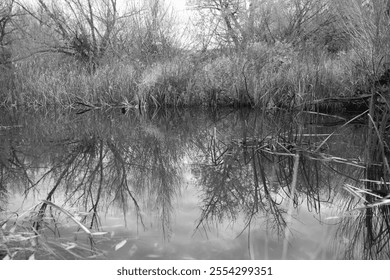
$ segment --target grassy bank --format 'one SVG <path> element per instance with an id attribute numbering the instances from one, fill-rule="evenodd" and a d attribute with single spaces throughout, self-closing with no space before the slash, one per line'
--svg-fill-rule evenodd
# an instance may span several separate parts
<path id="1" fill-rule="evenodd" d="M 329 97 L 354 95 L 358 85 L 366 83 L 360 75 L 354 75 L 354 62 L 349 53 L 340 53 L 336 55 L 330 55 L 324 51 L 296 51 L 290 44 L 278 43 L 272 46 L 256 43 L 247 48 L 244 52 L 229 54 L 210 53 L 202 54 L 183 53 L 168 59 L 163 59 L 148 65 L 125 58 L 110 59 L 100 65 L 95 72 L 91 73 L 75 62 L 60 56 L 45 55 L 37 56 L 15 64 L 7 80 L 12 79 L 13 86 L 2 91 L 1 101 L 4 106 L 16 105 L 39 106 L 57 105 L 63 107 L 71 107 L 81 103 L 96 106 L 154 106 L 158 107 L 206 105 L 213 106 L 246 106 L 267 108 L 278 107 L 295 107 L 309 101 Z"/>

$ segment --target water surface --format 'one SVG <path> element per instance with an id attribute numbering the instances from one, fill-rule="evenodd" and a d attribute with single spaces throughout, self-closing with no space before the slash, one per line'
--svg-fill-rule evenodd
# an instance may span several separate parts
<path id="1" fill-rule="evenodd" d="M 158 111 L 145 114 L 129 111 L 123 114 L 121 110 L 79 112 L 71 111 L 26 112 L 15 110 L 1 112 L 0 147 L 1 234 L 0 257 L 18 259 L 274 259 L 389 259 L 387 210 L 358 208 L 364 205 L 363 200 L 347 191 L 349 187 L 363 188 L 366 127 L 361 124 L 342 125 L 347 118 L 302 113 L 293 115 L 280 112 L 272 112 L 224 110 L 219 111 L 185 110 Z M 88 235 L 80 225 L 84 226 L 95 235 Z M 42 200 L 54 203 L 58 208 L 45 204 Z"/>

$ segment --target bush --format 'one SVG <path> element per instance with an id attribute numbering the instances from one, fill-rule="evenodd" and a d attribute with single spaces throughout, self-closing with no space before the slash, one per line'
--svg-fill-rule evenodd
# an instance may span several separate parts
<path id="1" fill-rule="evenodd" d="M 178 56 L 171 61 L 163 61 L 155 63 L 150 66 L 142 73 L 141 80 L 138 91 L 138 97 L 141 102 L 146 102 L 155 106 L 164 106 L 166 105 L 171 106 L 188 105 L 195 101 L 191 99 L 191 94 L 188 93 L 192 83 L 191 78 L 193 74 L 193 66 L 187 57 Z"/>

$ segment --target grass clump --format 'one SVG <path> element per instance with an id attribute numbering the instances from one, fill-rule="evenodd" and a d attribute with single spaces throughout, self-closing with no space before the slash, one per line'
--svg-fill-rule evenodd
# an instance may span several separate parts
<path id="1" fill-rule="evenodd" d="M 345 57 L 339 56 L 330 56 L 325 51 L 318 53 L 303 53 L 295 50 L 291 44 L 279 42 L 273 45 L 258 43 L 251 45 L 244 53 L 218 56 L 205 62 L 202 68 L 196 72 L 196 82 L 205 103 L 213 105 L 230 105 L 260 107 L 264 108 L 281 107 L 292 108 L 313 100 L 333 96 L 350 96 L 351 92 L 348 87 L 350 78 L 347 74 Z"/>
<path id="2" fill-rule="evenodd" d="M 133 66 L 123 61 L 114 61 L 100 67 L 93 73 L 89 73 L 87 69 L 79 65 L 75 62 L 67 61 L 57 64 L 51 63 L 44 58 L 42 60 L 36 59 L 31 60 L 20 63 L 15 70 L 15 87 L 6 97 L 5 103 L 12 104 L 32 106 L 41 106 L 58 105 L 64 107 L 68 107 L 73 105 L 77 102 L 82 102 L 88 104 L 93 104 L 99 106 L 107 104 L 112 105 L 135 99 L 136 84 L 135 79 L 136 72 Z"/>

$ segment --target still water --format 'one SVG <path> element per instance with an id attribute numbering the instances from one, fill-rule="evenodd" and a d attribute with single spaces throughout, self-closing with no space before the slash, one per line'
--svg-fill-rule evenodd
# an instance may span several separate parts
<path id="1" fill-rule="evenodd" d="M 147 113 L 97 110 L 82 113 L 75 111 L 54 111 L 38 112 L 2 111 L 0 121 L 0 259 L 282 259 L 389 259 L 389 245 L 388 214 L 375 208 L 372 212 L 364 208 L 363 199 L 349 190 L 364 187 L 364 155 L 366 126 L 358 123 L 343 126 L 345 118 L 302 113 L 295 115 L 273 112 L 223 110 L 219 111 L 189 110 L 156 111 Z"/>

